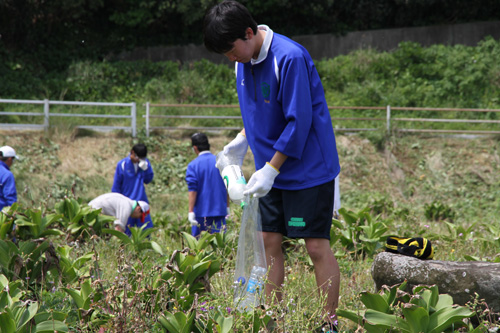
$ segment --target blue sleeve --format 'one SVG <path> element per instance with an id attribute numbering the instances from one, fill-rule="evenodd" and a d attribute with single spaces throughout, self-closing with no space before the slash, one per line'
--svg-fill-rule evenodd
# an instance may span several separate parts
<path id="1" fill-rule="evenodd" d="M 282 71 L 282 80 L 280 98 L 285 119 L 287 124 L 273 148 L 290 157 L 300 159 L 306 143 L 312 124 L 312 112 L 313 108 L 310 87 L 309 70 L 308 72 L 307 61 L 304 57 L 294 57 L 284 64 Z"/>
<path id="2" fill-rule="evenodd" d="M 192 163 L 190 163 L 187 168 L 186 173 L 186 180 L 188 187 L 188 191 L 193 191 L 197 192 L 198 190 L 198 182 L 195 171 L 194 169 L 195 169 Z"/>
<path id="3" fill-rule="evenodd" d="M 154 174 L 152 166 L 149 160 L 147 159 L 146 159 L 148 163 L 148 167 L 144 172 L 144 182 L 145 184 L 149 184 L 153 179 L 154 178 Z"/>
<path id="4" fill-rule="evenodd" d="M 4 197 L 6 201 L 6 202 L 9 206 L 16 202 L 17 202 L 17 193 L 15 185 L 15 181 L 14 177 L 11 173 L 5 180 L 3 190 L 4 188 Z"/>
<path id="5" fill-rule="evenodd" d="M 112 187 L 111 192 L 122 193 L 123 174 L 121 166 L 121 160 L 117 165 L 115 172 L 114 179 Z"/>

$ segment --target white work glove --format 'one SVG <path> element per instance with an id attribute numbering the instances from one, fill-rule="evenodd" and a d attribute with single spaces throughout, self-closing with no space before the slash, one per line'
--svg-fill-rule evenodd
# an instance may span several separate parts
<path id="1" fill-rule="evenodd" d="M 145 171 L 146 169 L 147 171 L 148 166 L 148 162 L 145 160 L 141 159 L 138 164 L 139 168 L 140 168 Z"/>
<path id="2" fill-rule="evenodd" d="M 195 217 L 196 217 L 194 212 L 189 212 L 188 215 L 188 219 L 191 224 L 191 226 L 198 226 L 199 224 Z"/>
<path id="3" fill-rule="evenodd" d="M 225 220 L 226 218 L 226 220 L 231 218 L 231 214 L 230 216 L 231 212 L 230 207 L 227 207 L 226 212 Z"/>
<path id="4" fill-rule="evenodd" d="M 271 189 L 274 183 L 276 177 L 280 172 L 267 162 L 264 167 L 254 173 L 251 177 L 247 185 L 246 184 L 246 189 L 243 193 L 245 196 L 250 195 L 255 198 L 259 198 L 265 196 Z"/>
<path id="5" fill-rule="evenodd" d="M 239 162 L 237 163 L 241 167 L 245 156 L 248 149 L 248 143 L 246 137 L 240 133 L 231 142 L 224 147 L 223 152 L 226 157 L 231 161 Z"/>

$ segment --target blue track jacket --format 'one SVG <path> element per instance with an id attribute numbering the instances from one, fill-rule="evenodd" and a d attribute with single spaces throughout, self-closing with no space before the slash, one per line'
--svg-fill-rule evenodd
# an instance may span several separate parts
<path id="1" fill-rule="evenodd" d="M 2 161 L 0 161 L 0 210 L 7 206 L 11 206 L 13 203 L 17 202 L 17 193 L 16 189 L 14 176 L 9 167 Z"/>
<path id="2" fill-rule="evenodd" d="M 314 64 L 307 50 L 299 44 L 284 36 L 275 33 L 265 25 L 258 28 L 268 30 L 258 58 L 248 63 L 236 63 L 236 86 L 247 139 L 254 156 L 256 170 L 262 168 L 273 156 L 277 150 L 288 156 L 272 186 L 279 189 L 290 190 L 298 190 L 313 187 L 333 180 L 340 173 L 340 168 L 331 118 L 325 98 L 322 84 Z"/>
<path id="3" fill-rule="evenodd" d="M 145 190 L 144 184 L 148 184 L 153 180 L 154 172 L 148 159 L 146 159 L 148 163 L 148 167 L 145 171 L 139 168 L 135 170 L 133 162 L 131 161 L 130 157 L 126 157 L 118 162 L 116 168 L 113 185 L 111 191 L 114 192 L 120 193 L 133 200 L 141 200 L 149 203 Z"/>
<path id="4" fill-rule="evenodd" d="M 114 192 L 120 193 L 133 200 L 141 200 L 149 203 L 145 190 L 144 184 L 147 184 L 151 182 L 154 176 L 152 167 L 148 159 L 146 159 L 148 163 L 148 167 L 145 171 L 138 167 L 136 171 L 133 163 L 129 157 L 127 157 L 118 162 L 115 173 L 113 185 L 111 191 Z M 130 236 L 131 234 L 129 227 L 143 227 L 144 224 L 146 225 L 145 229 L 152 228 L 153 224 L 151 217 L 151 213 L 145 217 L 145 220 L 143 224 L 139 218 L 128 218 L 127 226 L 125 233 Z"/>
<path id="5" fill-rule="evenodd" d="M 219 171 L 215 166 L 216 160 L 215 156 L 208 151 L 201 153 L 192 161 L 188 165 L 186 173 L 186 180 L 188 187 L 188 191 L 196 191 L 197 195 L 194 210 L 196 217 L 206 217 L 225 216 L 227 212 L 227 191 Z"/>

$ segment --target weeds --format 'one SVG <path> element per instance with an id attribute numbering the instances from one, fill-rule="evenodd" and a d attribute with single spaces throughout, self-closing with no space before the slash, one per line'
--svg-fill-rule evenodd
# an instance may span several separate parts
<path id="1" fill-rule="evenodd" d="M 92 211 L 86 209 L 86 202 L 110 189 L 115 164 L 130 145 L 130 138 L 104 137 L 85 137 L 70 139 L 63 137 L 50 140 L 34 140 L 48 145 L 47 154 L 58 154 L 59 165 L 50 166 L 52 160 L 31 150 L 32 156 L 25 154 L 25 160 L 12 168 L 19 188 L 29 188 L 19 194 L 19 203 L 0 214 L 0 252 L 8 254 L 0 256 L 0 270 L 9 280 L 20 281 L 25 292 L 23 302 L 38 302 L 36 318 L 52 320 L 45 313 L 50 313 L 71 331 L 88 332 L 97 330 L 158 332 L 165 329 L 159 318 L 190 316 L 194 312 L 193 331 L 211 330 L 246 332 L 251 328 L 264 331 L 271 324 L 277 331 L 296 332 L 312 331 L 322 322 L 320 310 L 324 301 L 317 289 L 312 266 L 302 241 L 290 239 L 286 243 L 286 271 L 282 302 L 258 309 L 251 315 L 234 311 L 232 283 L 241 210 L 233 205 L 227 233 L 213 235 L 203 234 L 201 243 L 189 237 L 187 217 L 187 191 L 183 178 L 184 167 L 192 157 L 186 136 L 152 136 L 147 143 L 151 148 L 151 162 L 158 177 L 157 183 L 147 186 L 155 227 L 148 237 L 137 237 L 138 244 L 155 242 L 163 255 L 149 248 L 142 250 L 110 234 L 99 231 Z M 401 137 L 386 148 L 394 155 L 389 159 L 369 141 L 357 136 L 337 136 L 342 163 L 341 194 L 344 213 L 332 228 L 332 245 L 341 269 L 340 308 L 352 311 L 365 308 L 359 293 L 372 292 L 373 284 L 370 274 L 371 258 L 379 252 L 388 234 L 427 237 L 436 249 L 436 260 L 465 260 L 498 261 L 500 230 L 496 227 L 498 200 L 498 141 L 483 138 L 475 140 L 409 137 Z M 78 305 L 63 288 L 81 293 L 85 282 L 90 280 L 90 309 Z M 470 307 L 482 321 L 488 321 L 489 329 L 499 324 L 493 313 Z M 16 135 L 9 137 L 17 151 L 27 147 L 33 139 Z M 338 319 L 342 331 L 354 332 L 358 325 L 342 317 Z M 214 153 L 231 139 L 214 135 L 211 139 Z M 439 219 L 427 219 L 424 205 L 437 200 L 433 206 Z M 61 181 L 56 192 L 45 176 L 49 169 Z M 17 234 L 11 230 L 15 220 L 19 220 L 17 244 L 11 241 Z M 34 243 L 28 239 L 30 234 L 46 239 Z M 387 165 L 388 161 L 402 171 L 396 174 Z M 69 225 L 83 230 L 71 236 Z M 70 155 L 71 151 L 79 149 L 85 153 Z M 446 207 L 454 213 L 452 221 Z M 80 170 L 71 164 L 85 166 Z M 430 166 L 430 157 L 436 158 Z M 28 168 L 37 162 L 36 168 Z"/>

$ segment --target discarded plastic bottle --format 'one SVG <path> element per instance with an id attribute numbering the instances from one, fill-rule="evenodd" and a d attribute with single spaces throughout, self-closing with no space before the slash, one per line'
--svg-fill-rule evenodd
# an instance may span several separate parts
<path id="1" fill-rule="evenodd" d="M 266 268 L 259 266 L 253 266 L 250 275 L 245 292 L 241 298 L 238 304 L 238 311 L 252 311 L 255 307 L 260 305 L 261 300 L 261 296 L 263 292 L 263 285 L 264 277 L 266 273 Z"/>
<path id="2" fill-rule="evenodd" d="M 217 165 L 219 169 L 230 198 L 233 202 L 237 203 L 241 203 L 244 197 L 243 193 L 246 187 L 246 181 L 243 173 L 239 165 L 234 163 L 234 161 L 229 160 L 229 158 L 222 153 L 224 152 L 220 152 L 217 156 Z"/>

